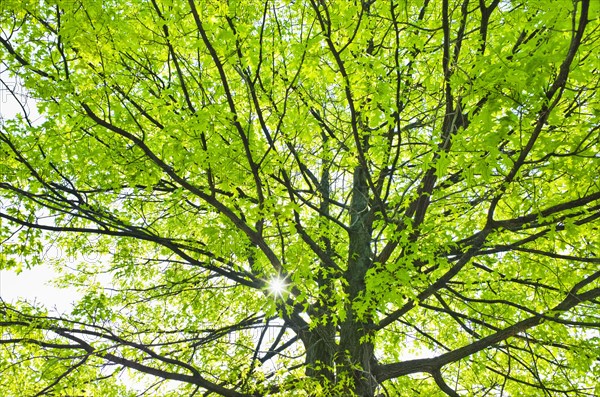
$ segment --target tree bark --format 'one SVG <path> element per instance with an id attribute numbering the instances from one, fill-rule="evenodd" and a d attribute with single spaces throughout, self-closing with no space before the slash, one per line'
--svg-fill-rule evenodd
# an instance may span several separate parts
<path id="1" fill-rule="evenodd" d="M 319 288 L 319 298 L 311 314 L 316 319 L 317 324 L 313 330 L 308 332 L 305 343 L 307 368 L 305 375 L 316 378 L 320 381 L 333 385 L 335 381 L 334 357 L 338 347 L 335 340 L 336 328 L 332 320 L 331 308 L 334 303 L 335 290 L 333 286 L 331 267 L 328 263 L 321 261 L 320 268 L 316 270 L 315 279 Z M 329 169 L 330 163 L 326 160 L 328 155 L 328 138 L 326 134 L 322 134 L 323 148 L 323 160 L 319 190 L 321 198 L 319 209 L 320 217 L 320 226 L 325 229 L 329 228 L 330 202 L 330 194 L 331 190 Z M 325 234 L 319 238 L 325 252 L 329 257 L 333 256 L 330 238 Z"/>
<path id="2" fill-rule="evenodd" d="M 344 376 L 350 379 L 349 385 L 359 397 L 374 397 L 376 382 L 372 374 L 372 369 L 374 362 L 374 350 L 371 338 L 370 326 L 372 322 L 372 315 L 368 312 L 358 312 L 353 304 L 365 289 L 365 275 L 372 263 L 371 246 L 372 224 L 372 213 L 369 205 L 368 194 L 367 171 L 361 166 L 357 166 L 354 171 L 353 188 L 350 209 L 349 253 L 346 277 L 347 287 L 346 319 L 342 322 L 340 332 L 340 346 L 337 359 L 339 380 L 344 381 Z"/>

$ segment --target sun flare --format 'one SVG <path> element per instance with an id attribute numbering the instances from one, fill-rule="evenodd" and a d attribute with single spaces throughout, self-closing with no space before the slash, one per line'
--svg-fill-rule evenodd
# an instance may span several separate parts
<path id="1" fill-rule="evenodd" d="M 275 277 L 269 281 L 268 289 L 272 295 L 280 296 L 285 292 L 287 284 L 286 283 L 284 279 L 277 277 Z"/>

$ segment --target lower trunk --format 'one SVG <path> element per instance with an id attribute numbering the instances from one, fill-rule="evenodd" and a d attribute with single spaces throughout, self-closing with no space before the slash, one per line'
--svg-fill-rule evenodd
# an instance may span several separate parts
<path id="1" fill-rule="evenodd" d="M 321 382 L 333 385 L 335 381 L 334 372 L 334 358 L 337 347 L 335 341 L 335 327 L 331 324 L 317 326 L 307 335 L 305 344 L 306 352 L 306 360 L 307 366 L 306 375 L 317 379 Z"/>
<path id="2" fill-rule="evenodd" d="M 306 375 L 316 380 L 323 385 L 326 389 L 335 390 L 335 396 L 345 396 L 373 397 L 377 387 L 377 383 L 372 373 L 374 362 L 374 352 L 373 345 L 370 341 L 370 333 L 365 324 L 346 318 L 340 329 L 340 339 L 339 346 L 335 341 L 335 327 L 329 325 L 316 327 L 307 333 L 305 337 L 306 359 L 307 368 Z"/>
<path id="3" fill-rule="evenodd" d="M 349 249 L 348 264 L 346 276 L 347 285 L 346 289 L 348 300 L 346 304 L 347 318 L 341 323 L 340 334 L 340 343 L 337 361 L 339 377 L 344 378 L 337 381 L 349 381 L 347 391 L 355 393 L 358 397 L 374 397 L 376 382 L 372 374 L 372 368 L 374 361 L 374 351 L 369 326 L 373 322 L 370 307 L 363 307 L 358 310 L 359 306 L 369 303 L 360 301 L 365 289 L 365 279 L 367 271 L 371 266 L 372 260 L 371 247 L 373 214 L 369 204 L 369 193 L 366 174 L 366 170 L 359 166 L 354 172 L 352 197 L 350 207 Z"/>
<path id="4" fill-rule="evenodd" d="M 372 323 L 371 308 L 361 306 L 360 300 L 365 290 L 365 276 L 372 263 L 371 247 L 373 214 L 369 204 L 369 192 L 367 180 L 367 171 L 359 165 L 354 171 L 352 196 L 349 210 L 350 216 L 348 258 L 347 264 L 345 294 L 347 300 L 345 304 L 346 318 L 341 319 L 339 326 L 334 326 L 331 316 L 336 314 L 329 311 L 333 304 L 335 291 L 331 287 L 331 280 L 321 274 L 317 275 L 316 279 L 322 294 L 321 298 L 324 303 L 316 305 L 312 314 L 319 324 L 310 330 L 306 330 L 302 337 L 306 350 L 306 375 L 318 380 L 327 388 L 331 387 L 334 395 L 342 397 L 351 396 L 374 397 L 377 383 L 372 373 L 374 362 L 374 349 L 369 328 Z M 328 214 L 328 209 L 325 202 L 320 206 L 323 213 Z M 329 241 L 325 239 L 321 243 L 330 251 Z M 327 185 L 328 174 L 324 173 L 323 187 Z M 322 188 L 324 197 L 328 196 L 328 189 Z M 339 344 L 336 343 L 336 331 L 339 331 Z"/>
<path id="5" fill-rule="evenodd" d="M 337 360 L 339 381 L 347 385 L 344 389 L 348 392 L 348 395 L 356 395 L 360 397 L 373 397 L 375 394 L 377 383 L 372 373 L 374 361 L 374 350 L 372 342 L 370 340 L 370 334 L 363 322 L 347 321 L 342 327 L 340 343 L 340 352 Z"/>

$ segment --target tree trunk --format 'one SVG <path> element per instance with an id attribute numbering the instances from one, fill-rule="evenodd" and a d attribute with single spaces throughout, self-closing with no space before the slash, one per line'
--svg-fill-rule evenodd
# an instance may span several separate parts
<path id="1" fill-rule="evenodd" d="M 339 352 L 337 359 L 339 381 L 344 381 L 344 377 L 349 378 L 349 386 L 359 397 L 374 397 L 376 382 L 371 374 L 374 360 L 374 351 L 369 327 L 372 322 L 372 317 L 369 311 L 358 313 L 353 304 L 365 289 L 365 275 L 372 263 L 371 252 L 372 214 L 369 206 L 367 176 L 367 171 L 359 165 L 354 171 L 353 188 L 350 208 L 349 257 L 346 277 L 347 287 L 346 319 L 341 323 Z"/>
<path id="2" fill-rule="evenodd" d="M 307 364 L 306 375 L 317 379 L 321 382 L 327 383 L 332 386 L 335 382 L 334 371 L 334 357 L 337 347 L 335 341 L 335 327 L 330 324 L 316 326 L 308 335 L 306 341 L 306 362 Z"/>
<path id="3" fill-rule="evenodd" d="M 320 298 L 312 309 L 311 316 L 317 320 L 317 325 L 311 331 L 307 332 L 305 339 L 306 359 L 307 366 L 306 375 L 315 378 L 330 385 L 335 383 L 334 357 L 338 347 L 335 340 L 336 328 L 332 320 L 331 308 L 334 304 L 334 298 L 337 294 L 333 287 L 333 283 L 330 271 L 321 271 L 317 269 L 315 279 L 319 287 Z M 323 161 L 319 191 L 321 198 L 319 209 L 320 217 L 320 227 L 325 229 L 329 228 L 330 200 L 330 175 L 329 171 L 330 163 L 326 160 L 329 154 L 328 138 L 327 134 L 322 134 L 323 148 Z M 324 250 L 330 258 L 333 254 L 330 238 L 325 234 L 319 238 Z M 319 266 L 324 269 L 331 270 L 328 264 L 322 261 Z"/>

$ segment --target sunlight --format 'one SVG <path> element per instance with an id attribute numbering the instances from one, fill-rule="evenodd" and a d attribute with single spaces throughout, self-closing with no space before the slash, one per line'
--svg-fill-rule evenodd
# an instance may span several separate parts
<path id="1" fill-rule="evenodd" d="M 286 290 L 286 285 L 285 280 L 279 277 L 275 277 L 270 280 L 268 284 L 268 288 L 271 294 L 278 296 L 281 296 Z"/>

